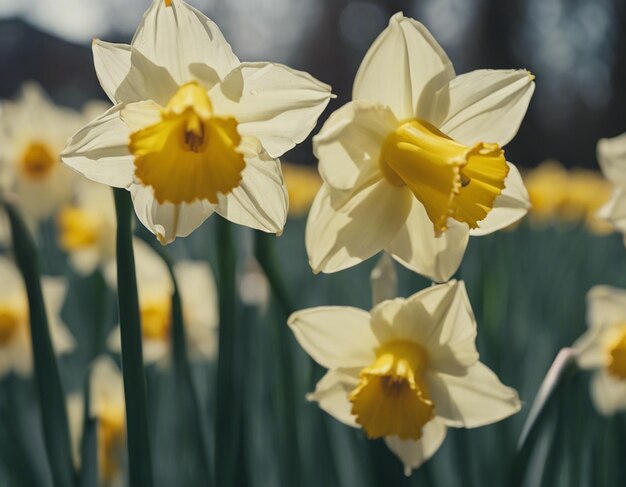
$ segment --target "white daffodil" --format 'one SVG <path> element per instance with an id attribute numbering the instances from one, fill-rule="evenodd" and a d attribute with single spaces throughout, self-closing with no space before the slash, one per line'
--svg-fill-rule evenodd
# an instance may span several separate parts
<path id="1" fill-rule="evenodd" d="M 21 275 L 13 263 L 4 257 L 0 256 L 0 321 L 0 378 L 13 371 L 21 375 L 27 375 L 31 373 L 33 367 L 28 305 L 26 290 Z M 57 353 L 64 354 L 73 350 L 75 346 L 73 337 L 60 318 L 60 314 L 66 294 L 66 283 L 60 278 L 43 277 L 42 282 L 42 290 L 47 311 L 48 325 L 53 347 Z"/>
<path id="2" fill-rule="evenodd" d="M 388 26 L 369 49 L 357 73 L 353 89 L 353 101 L 334 112 L 314 139 L 314 149 L 324 183 L 312 206 L 307 226 L 306 241 L 310 264 L 315 272 L 335 272 L 357 264 L 384 249 L 406 267 L 437 281 L 445 281 L 457 270 L 470 235 L 483 235 L 507 226 L 526 214 L 528 206 L 528 196 L 517 169 L 506 161 L 502 147 L 514 137 L 525 114 L 534 89 L 533 75 L 524 70 L 479 70 L 457 76 L 448 57 L 423 25 L 398 13 L 392 17 Z"/>
<path id="3" fill-rule="evenodd" d="M 493 423 L 516 413 L 521 407 L 516 391 L 503 385 L 492 371 L 480 361 L 475 345 L 476 324 L 463 283 L 452 281 L 445 284 L 430 287 L 406 299 L 398 298 L 381 302 L 369 312 L 349 307 L 319 307 L 299 311 L 291 315 L 288 322 L 298 342 L 315 361 L 329 369 L 308 399 L 318 402 L 320 407 L 340 421 L 350 426 L 362 428 L 370 439 L 384 438 L 388 446 L 402 461 L 407 475 L 434 454 L 444 440 L 447 426 L 471 428 Z"/>
<path id="4" fill-rule="evenodd" d="M 587 316 L 588 330 L 575 344 L 578 365 L 584 369 L 592 369 L 596 371 L 591 382 L 591 394 L 595 406 L 600 413 L 607 415 L 611 415 L 617 411 L 626 409 L 626 290 L 605 286 L 595 286 L 587 294 Z"/>
<path id="5" fill-rule="evenodd" d="M 59 155 L 68 137 L 85 122 L 84 114 L 54 105 L 37 84 L 29 83 L 24 86 L 20 97 L 14 101 L 3 102 L 0 114 L 0 188 L 5 191 L 14 193 L 19 206 L 30 225 L 51 216 L 61 204 L 68 202 L 72 194 L 72 183 L 75 178 L 74 173 L 60 163 Z"/>
<path id="6" fill-rule="evenodd" d="M 102 87 L 115 106 L 74 135 L 63 152 L 63 161 L 92 180 L 131 191 L 136 212 L 142 223 L 164 243 L 189 234 L 215 211 L 232 222 L 273 233 L 281 233 L 286 219 L 288 202 L 278 157 L 306 138 L 331 97 L 330 88 L 307 74 L 278 64 L 240 62 L 216 25 L 201 13 L 180 0 L 156 0 L 144 16 L 130 45 L 108 43 L 96 40 L 93 45 L 95 68 Z"/>
<path id="7" fill-rule="evenodd" d="M 613 183 L 614 187 L 612 195 L 610 199 L 598 212 L 598 216 L 608 221 L 624 234 L 624 242 L 626 246 L 626 133 L 611 139 L 602 139 L 598 142 L 597 151 L 598 158 L 601 169 L 605 177 Z"/>
<path id="8" fill-rule="evenodd" d="M 73 204 L 62 207 L 57 216 L 60 247 L 69 253 L 70 259 L 73 266 L 79 273 L 86 275 L 115 257 L 116 216 L 114 202 L 111 187 L 82 179 L 76 183 L 76 195 Z"/>
<path id="9" fill-rule="evenodd" d="M 123 382 L 121 371 L 115 362 L 108 357 L 102 356 L 95 360 L 91 367 L 89 399 L 90 417 L 98 420 L 97 430 L 98 458 L 100 480 L 104 486 L 123 486 L 123 468 L 125 456 L 126 431 L 125 422 L 125 406 Z M 84 421 L 84 399 L 82 394 L 75 393 L 68 396 L 67 401 L 68 420 L 75 464 L 80 465 L 80 455 Z"/>
<path id="10" fill-rule="evenodd" d="M 136 261 L 138 296 L 140 309 L 144 359 L 146 363 L 162 362 L 170 357 L 171 349 L 171 336 L 172 314 L 171 302 L 173 291 L 173 284 L 165 263 L 145 242 L 136 239 L 133 244 Z M 210 267 L 205 262 L 187 261 L 179 261 L 173 268 L 179 287 L 186 335 L 190 353 L 193 358 L 208 360 L 214 359 L 217 349 L 216 332 L 218 324 L 218 309 L 216 285 Z M 110 348 L 118 353 L 121 349 L 120 331 L 117 327 L 112 333 L 109 339 Z M 110 286 L 115 287 L 115 263 L 111 262 L 105 272 Z"/>

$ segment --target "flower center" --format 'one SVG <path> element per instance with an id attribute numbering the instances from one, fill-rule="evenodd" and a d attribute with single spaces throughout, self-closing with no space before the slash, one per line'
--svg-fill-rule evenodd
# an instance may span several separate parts
<path id="1" fill-rule="evenodd" d="M 99 463 L 103 479 L 107 485 L 117 476 L 120 470 L 123 452 L 122 448 L 125 436 L 125 413 L 123 408 L 109 406 L 104 408 L 100 413 L 98 417 L 98 443 Z"/>
<path id="2" fill-rule="evenodd" d="M 613 343 L 609 349 L 609 353 L 608 370 L 611 375 L 622 380 L 626 380 L 626 323 L 622 328 L 621 336 L 615 341 Z"/>
<path id="3" fill-rule="evenodd" d="M 389 182 L 397 186 L 407 186 L 418 200 L 423 204 L 438 236 L 447 229 L 448 218 L 467 223 L 470 228 L 478 228 L 478 222 L 484 219 L 492 208 L 496 198 L 504 190 L 508 168 L 503 152 L 497 144 L 479 142 L 472 147 L 465 146 L 455 141 L 426 121 L 416 119 L 405 122 L 388 135 L 383 145 L 379 162 L 382 173 Z"/>
<path id="4" fill-rule="evenodd" d="M 67 251 L 73 251 L 80 250 L 91 247 L 97 244 L 100 238 L 101 221 L 101 217 L 95 212 L 75 207 L 69 207 L 61 210 L 58 218 L 60 238 L 60 244 L 63 249 Z"/>
<path id="5" fill-rule="evenodd" d="M 214 116 L 211 101 L 205 89 L 194 81 L 180 87 L 161 114 L 161 121 L 132 133 L 130 137 L 129 150 L 134 155 L 135 174 L 142 183 L 153 188 L 156 200 L 160 203 L 170 202 L 175 204 L 206 200 L 214 204 L 218 202 L 218 193 L 227 194 L 240 184 L 245 163 L 243 155 L 236 151 L 242 139 L 237 131 L 237 122 L 234 118 Z"/>
<path id="6" fill-rule="evenodd" d="M 49 174 L 57 163 L 57 159 L 53 154 L 54 152 L 44 143 L 33 140 L 22 153 L 20 160 L 20 166 L 23 173 L 28 179 L 35 180 L 42 180 Z"/>
<path id="7" fill-rule="evenodd" d="M 165 299 L 146 298 L 140 299 L 140 307 L 142 334 L 144 338 L 154 340 L 169 340 L 171 324 L 171 302 L 169 298 L 165 297 Z"/>
<path id="8" fill-rule="evenodd" d="M 349 398 L 352 404 L 352 413 L 370 439 L 389 436 L 397 436 L 403 439 L 418 440 L 422 435 L 422 427 L 434 417 L 434 405 L 430 399 L 422 376 L 427 366 L 427 352 L 418 344 L 404 340 L 397 340 L 382 346 L 378 349 L 374 363 L 361 371 L 359 385 L 350 393 Z"/>
<path id="9" fill-rule="evenodd" d="M 18 330 L 26 321 L 28 313 L 26 307 L 27 306 L 20 306 L 14 303 L 4 302 L 0 302 L 0 345 L 5 345 L 10 342 Z"/>

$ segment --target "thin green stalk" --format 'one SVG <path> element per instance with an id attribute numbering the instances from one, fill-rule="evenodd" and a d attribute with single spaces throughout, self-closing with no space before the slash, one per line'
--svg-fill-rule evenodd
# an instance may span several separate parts
<path id="1" fill-rule="evenodd" d="M 79 474 L 79 487 L 99 487 L 98 453 L 97 433 L 98 427 L 98 420 L 90 416 L 90 380 L 88 374 L 85 382 L 84 403 L 84 414 L 81 453 L 81 466 Z"/>
<path id="2" fill-rule="evenodd" d="M 274 244 L 276 237 L 272 234 L 256 231 L 255 234 L 255 246 L 254 248 L 255 256 L 262 268 L 270 284 L 273 293 L 286 316 L 288 316 L 295 311 L 289 292 L 280 271 L 280 266 L 275 253 Z"/>
<path id="3" fill-rule="evenodd" d="M 511 486 L 517 486 L 522 485 L 534 445 L 538 437 L 548 412 L 569 378 L 576 369 L 575 352 L 572 348 L 563 348 L 558 354 L 544 379 L 529 413 L 521 434 L 516 455 L 514 459 L 511 474 Z"/>
<path id="4" fill-rule="evenodd" d="M 35 380 L 40 404 L 46 449 L 53 480 L 54 487 L 70 487 L 76 485 L 76 475 L 72 462 L 69 431 L 65 400 L 55 355 L 51 341 L 41 286 L 39 268 L 39 256 L 32 238 L 23 220 L 15 208 L 9 202 L 3 201 L 9 218 L 13 241 L 13 249 L 17 263 L 24 280 L 28 297 Z"/>
<path id="5" fill-rule="evenodd" d="M 132 240 L 132 205 L 129 192 L 124 189 L 115 188 L 114 193 L 117 221 L 117 265 L 118 299 L 122 352 L 122 366 L 125 396 L 129 465 L 129 484 L 135 487 L 152 487 L 152 468 L 147 418 L 146 380 L 143 367 L 141 326 Z"/>
<path id="6" fill-rule="evenodd" d="M 289 340 L 289 331 L 284 321 L 277 320 L 273 327 L 272 335 L 279 358 L 277 371 L 279 390 L 277 404 L 279 408 L 277 415 L 283 423 L 285 433 L 285 437 L 282 442 L 284 457 L 282 462 L 285 469 L 285 485 L 299 485 L 300 458 L 297 428 L 295 383 L 292 350 L 292 346 Z M 255 236 L 255 256 L 265 273 L 270 284 L 274 296 L 281 307 L 286 319 L 295 310 L 280 271 L 280 265 L 276 257 L 274 246 L 276 236 L 256 231 Z"/>
<path id="7" fill-rule="evenodd" d="M 176 384 L 180 389 L 181 401 L 185 408 L 189 408 L 191 415 L 186 411 L 181 411 L 180 417 L 187 422 L 186 427 L 191 425 L 197 434 L 198 446 L 203 474 L 203 478 L 210 479 L 210 465 L 208 441 L 204 433 L 206 431 L 205 416 L 201 411 L 197 391 L 193 381 L 192 373 L 189 361 L 184 325 L 184 318 L 180 293 L 176 277 L 174 272 L 172 259 L 163 246 L 157 243 L 153 237 L 145 240 L 159 255 L 167 266 L 173 284 L 174 290 L 172 297 L 172 327 L 171 332 L 173 359 L 176 377 Z M 199 423 L 199 428 L 194 424 L 195 420 Z M 184 449 L 180 451 L 185 454 Z"/>
<path id="8" fill-rule="evenodd" d="M 235 252 L 229 222 L 219 217 L 216 230 L 217 243 L 219 287 L 219 305 L 220 319 L 218 353 L 215 437 L 216 444 L 215 453 L 215 478 L 217 487 L 231 487 L 235 485 L 237 470 L 241 467 L 238 462 L 241 422 L 241 384 L 235 362 L 237 354 L 235 313 L 236 309 L 235 268 Z"/>

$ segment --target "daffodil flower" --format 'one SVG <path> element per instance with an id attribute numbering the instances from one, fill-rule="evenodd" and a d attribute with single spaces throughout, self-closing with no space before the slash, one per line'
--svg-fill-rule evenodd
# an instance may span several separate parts
<path id="1" fill-rule="evenodd" d="M 138 218 L 163 243 L 188 235 L 215 211 L 232 222 L 272 233 L 281 233 L 286 219 L 288 200 L 278 157 L 306 138 L 331 97 L 330 87 L 307 74 L 278 64 L 240 62 L 216 25 L 201 13 L 180 0 L 156 0 L 144 16 L 130 45 L 93 41 L 95 69 L 102 87 L 115 106 L 72 136 L 61 157 L 65 163 L 92 180 L 130 190 Z"/>
<path id="2" fill-rule="evenodd" d="M 38 85 L 31 82 L 25 84 L 19 97 L 14 101 L 3 102 L 0 111 L 0 189 L 13 194 L 29 226 L 51 216 L 61 204 L 67 203 L 71 199 L 75 174 L 60 163 L 59 155 L 68 137 L 86 121 L 85 116 L 81 113 L 54 105 Z"/>
<path id="3" fill-rule="evenodd" d="M 101 482 L 105 486 L 117 486 L 123 479 L 123 469 L 125 453 L 126 435 L 124 390 L 122 374 L 119 368 L 111 358 L 102 356 L 95 360 L 91 366 L 89 386 L 90 406 L 89 416 L 98 420 L 97 434 L 99 473 Z M 68 396 L 67 401 L 68 419 L 75 465 L 80 466 L 80 447 L 82 439 L 84 419 L 84 399 L 82 394 L 75 393 Z"/>
<path id="4" fill-rule="evenodd" d="M 96 269 L 110 262 L 115 256 L 116 216 L 112 190 L 107 186 L 82 179 L 77 182 L 75 199 L 72 204 L 63 206 L 59 211 L 57 217 L 59 244 L 62 249 L 69 253 L 70 261 L 74 268 L 82 275 L 88 275 Z"/>
<path id="5" fill-rule="evenodd" d="M 599 163 L 604 176 L 613 183 L 614 187 L 610 200 L 599 210 L 598 216 L 610 222 L 614 227 L 625 235 L 624 240 L 626 246 L 626 133 L 621 135 L 611 139 L 601 139 L 598 143 L 597 150 Z"/>
<path id="6" fill-rule="evenodd" d="M 172 313 L 171 302 L 173 291 L 173 284 L 165 263 L 145 242 L 135 239 L 133 245 L 136 261 L 138 294 L 141 320 L 144 362 L 164 365 L 171 356 L 171 339 Z M 186 334 L 191 357 L 200 360 L 214 360 L 217 350 L 218 306 L 216 284 L 210 268 L 207 263 L 182 259 L 174 265 L 174 272 L 179 288 Z M 120 352 L 121 347 L 120 327 L 113 330 L 109 338 L 109 346 L 113 351 Z M 105 276 L 110 286 L 115 289 L 116 277 L 115 260 L 106 266 Z"/>
<path id="7" fill-rule="evenodd" d="M 310 264 L 315 272 L 335 272 L 357 264 L 384 249 L 406 267 L 438 281 L 446 281 L 458 267 L 470 235 L 483 235 L 507 226 L 525 215 L 528 205 L 528 196 L 517 169 L 506 161 L 502 148 L 515 136 L 534 90 L 533 76 L 525 70 L 479 70 L 457 76 L 448 57 L 423 25 L 398 13 L 392 17 L 388 26 L 369 49 L 357 73 L 353 89 L 353 101 L 333 113 L 313 142 L 324 184 L 313 204 L 308 221 L 306 241 Z"/>
<path id="8" fill-rule="evenodd" d="M 6 258 L 0 256 L 0 325 L 0 378 L 13 371 L 21 375 L 31 374 L 33 365 L 30 330 L 28 303 L 26 291 L 21 275 L 15 265 Z M 58 354 L 65 354 L 71 352 L 75 346 L 75 340 L 60 318 L 60 314 L 66 294 L 66 284 L 61 278 L 43 277 L 42 282 L 42 289 L 46 306 L 49 329 L 53 347 Z"/>
<path id="9" fill-rule="evenodd" d="M 626 409 L 626 290 L 616 288 L 608 286 L 595 286 L 587 294 L 587 315 L 588 331 L 573 345 L 577 352 L 577 362 L 581 368 L 595 370 L 591 384 L 591 394 L 594 405 L 599 412 L 605 415 L 611 415 L 617 411 Z"/>
<path id="10" fill-rule="evenodd" d="M 491 424 L 519 411 L 520 403 L 516 391 L 502 384 L 491 370 L 481 362 L 475 346 L 476 324 L 463 282 L 452 281 L 422 290 L 407 299 L 399 298 L 382 301 L 369 312 L 349 307 L 320 307 L 302 310 L 291 315 L 288 322 L 298 342 L 315 361 L 329 369 L 309 398 L 334 417 L 347 425 L 363 429 L 369 439 L 384 438 L 388 446 L 401 460 L 408 475 L 436 452 L 444 440 L 447 427 L 471 428 Z M 382 282 L 394 280 L 383 275 Z"/>

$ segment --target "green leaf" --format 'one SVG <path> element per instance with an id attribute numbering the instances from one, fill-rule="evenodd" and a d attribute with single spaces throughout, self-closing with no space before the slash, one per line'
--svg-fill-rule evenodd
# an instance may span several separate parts
<path id="1" fill-rule="evenodd" d="M 35 380 L 38 394 L 43 425 L 45 446 L 55 487 L 68 487 L 76 485 L 76 476 L 72 462 L 71 449 L 65 400 L 56 359 L 50 336 L 46 311 L 41 288 L 38 251 L 24 222 L 16 209 L 9 202 L 4 201 L 11 228 L 15 258 L 24 280 L 28 297 Z"/>
<path id="2" fill-rule="evenodd" d="M 122 352 L 122 367 L 125 396 L 127 433 L 128 437 L 129 475 L 130 484 L 134 487 L 153 487 L 152 467 L 147 418 L 146 381 L 143 367 L 141 327 L 132 239 L 132 204 L 129 192 L 124 189 L 114 188 L 114 193 L 117 221 L 117 271 L 118 299 Z"/>
<path id="3" fill-rule="evenodd" d="M 84 410 L 83 429 L 81 451 L 81 467 L 79 475 L 79 487 L 99 487 L 98 450 L 98 443 L 97 439 L 98 429 L 98 420 L 90 416 L 90 381 L 88 376 L 86 383 L 84 395 Z"/>

